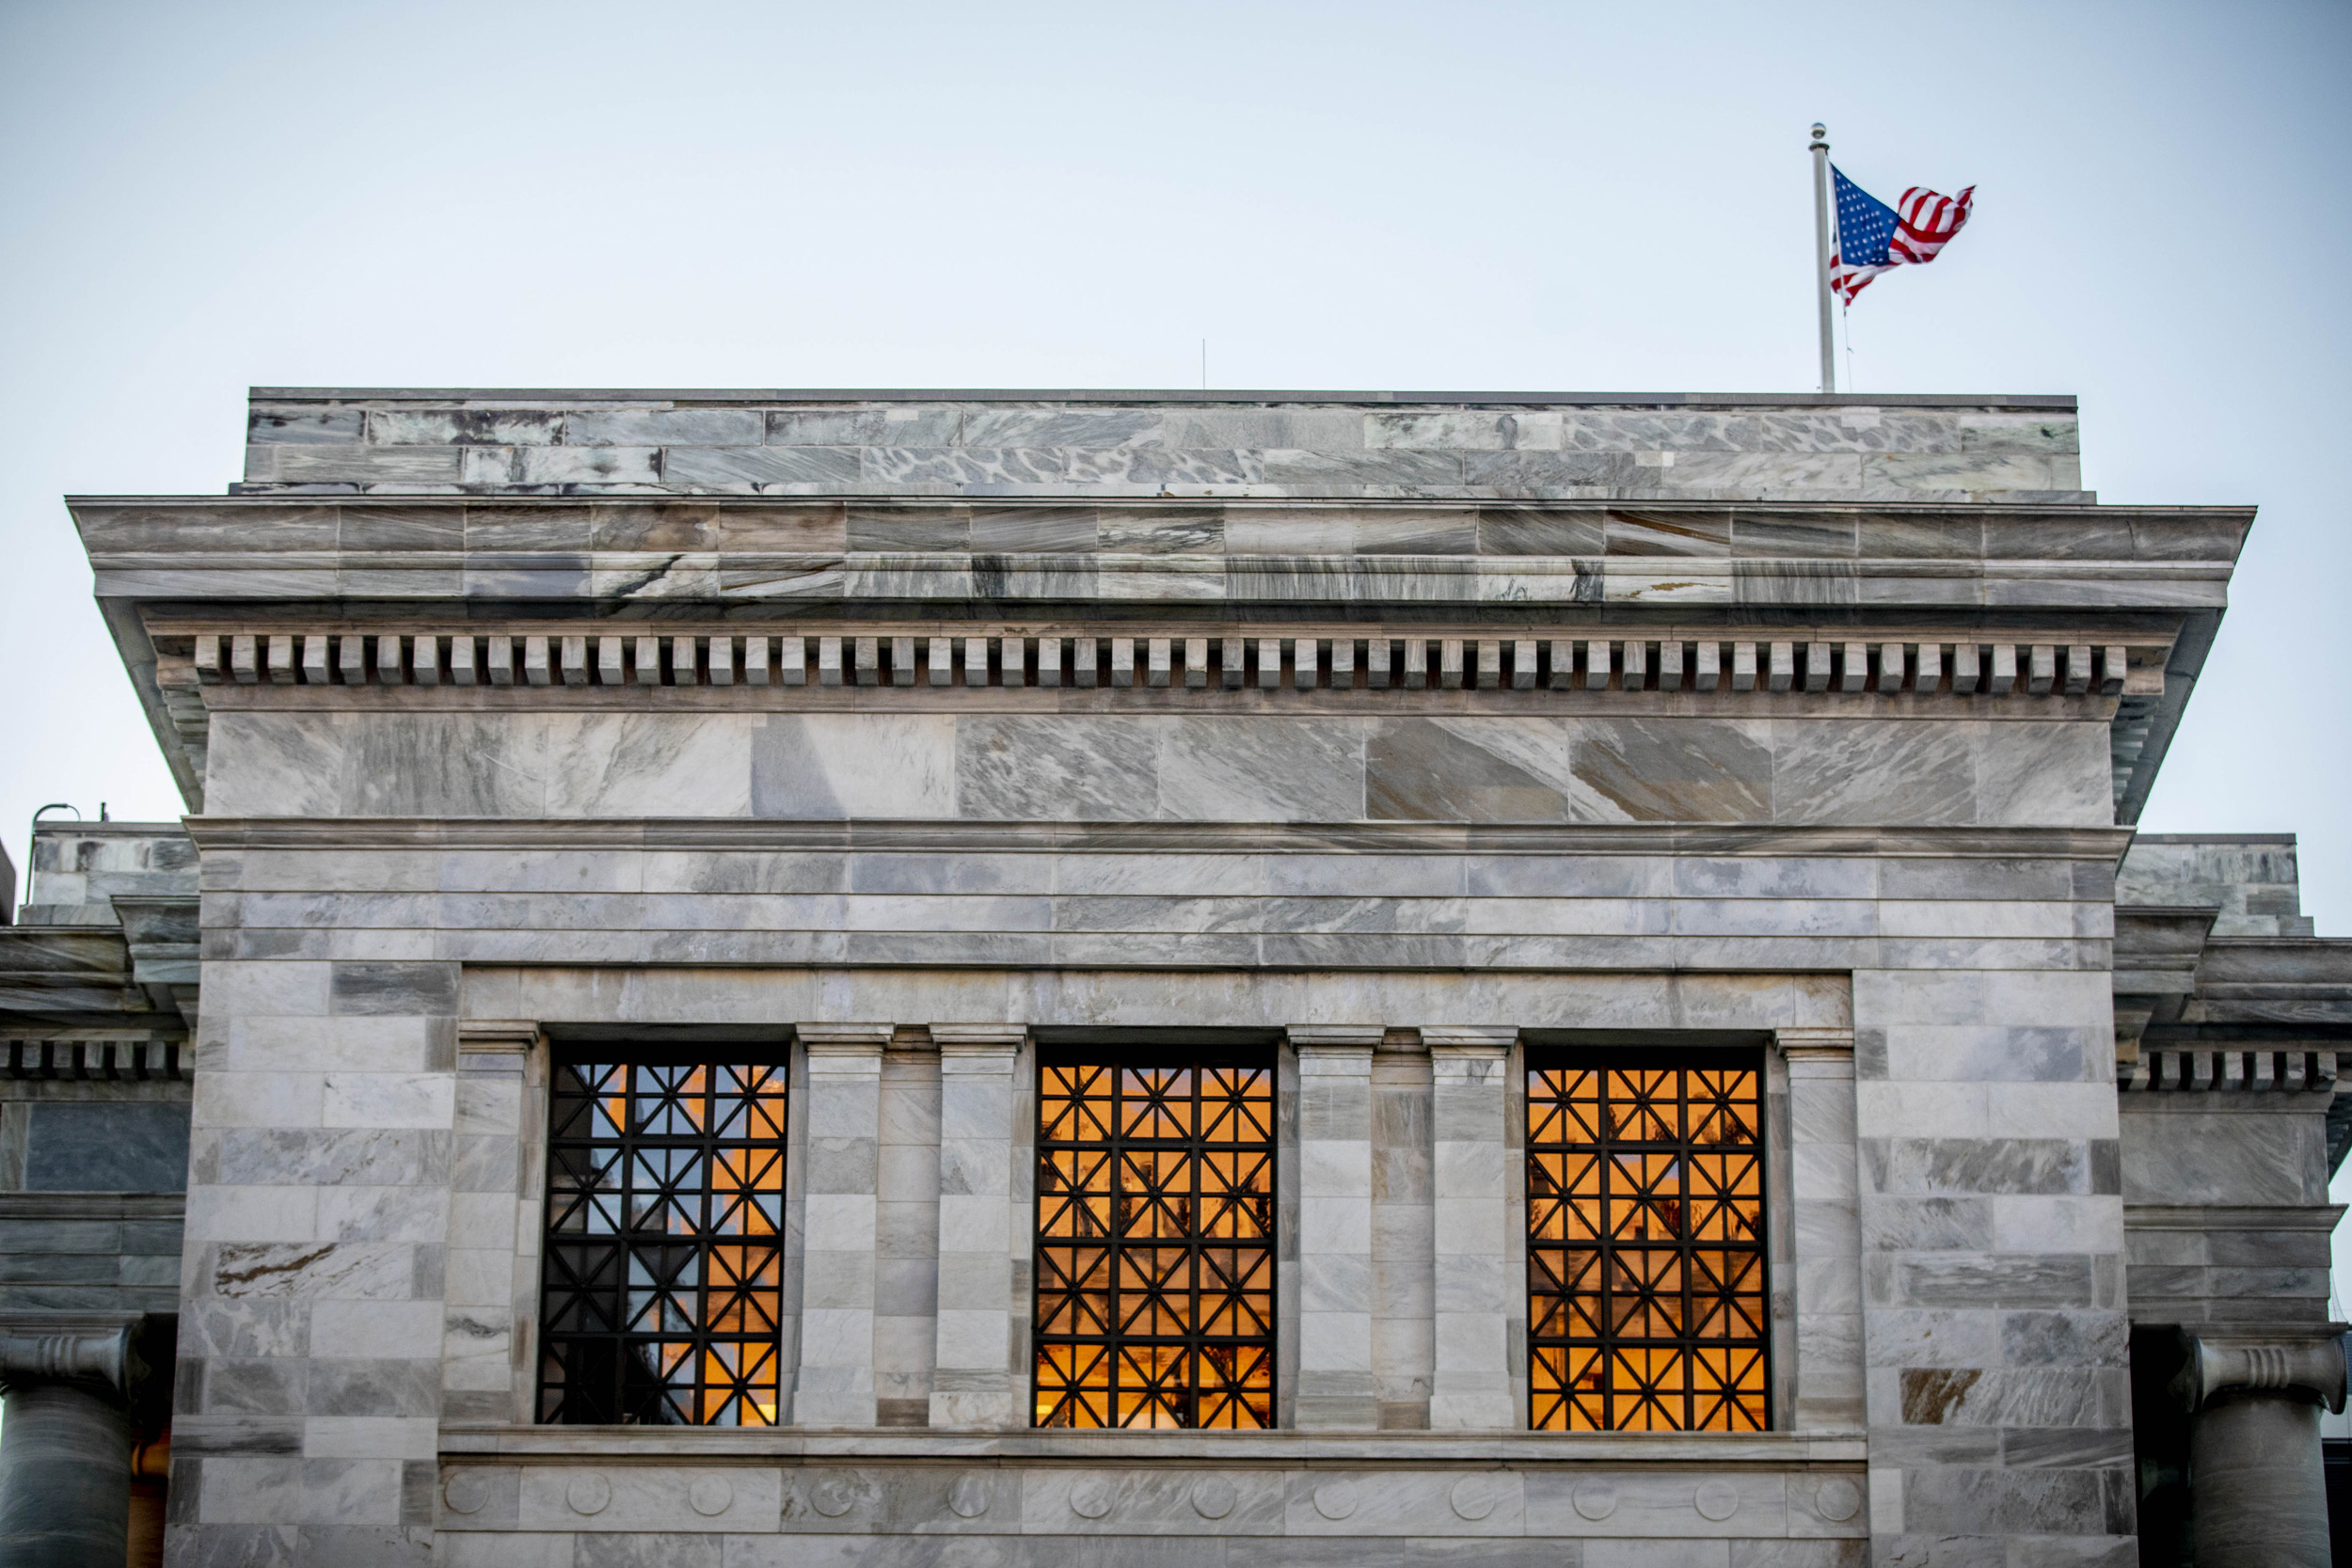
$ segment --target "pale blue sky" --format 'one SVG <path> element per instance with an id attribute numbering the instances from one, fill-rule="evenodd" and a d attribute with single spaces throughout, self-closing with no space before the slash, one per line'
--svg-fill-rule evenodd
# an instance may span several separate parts
<path id="1" fill-rule="evenodd" d="M 2 2 L 0 19 L 0 286 L 9 323 L 0 394 L 0 836 L 19 860 L 31 808 L 51 799 L 147 817 L 180 809 L 94 609 L 60 492 L 215 491 L 235 475 L 246 384 L 1124 387 L 1197 384 L 1202 336 L 1217 387 L 1808 390 L 1814 377 L 1806 124 L 1827 119 L 1841 166 L 1871 191 L 1979 186 L 1975 221 L 1935 265 L 1882 278 L 1853 311 L 1854 367 L 1863 390 L 2078 393 L 2088 482 L 2111 500 L 2260 503 L 2228 621 L 2144 826 L 2301 832 L 2307 905 L 2326 933 L 2352 934 L 2347 546 L 2334 472 L 2348 411 L 2345 165 L 2352 10 L 2342 5 L 1883 5 L 1835 13 L 1760 6 L 1018 6 L 120 4 Z"/>

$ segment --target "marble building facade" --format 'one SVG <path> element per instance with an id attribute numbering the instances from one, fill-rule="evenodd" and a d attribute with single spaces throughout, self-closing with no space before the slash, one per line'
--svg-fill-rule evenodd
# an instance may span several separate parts
<path id="1" fill-rule="evenodd" d="M 183 824 L 44 825 L 25 906 L 0 934 L 1 1534 L 80 1563 L 158 1550 L 167 1563 L 842 1565 L 1583 1564 L 1587 1568 L 1966 1568 L 2328 1560 L 2317 1417 L 2345 1393 L 2326 1275 L 2352 953 L 2299 915 L 2292 840 L 2162 839 L 2133 829 L 2218 626 L 2251 509 L 2102 505 L 2081 487 L 2074 400 L 1343 394 L 254 391 L 246 479 L 224 497 L 72 498 L 100 602 L 190 811 Z M 1037 1426 L 1041 1106 L 1053 1061 L 1089 1050 L 1116 1061 L 1224 1051 L 1264 1061 L 1273 1109 L 1268 1409 L 1259 1431 Z M 1750 1062 L 1759 1105 L 1762 1354 L 1753 1430 L 1549 1430 L 1531 1315 L 1531 1073 L 1576 1055 Z M 568 1062 L 631 1057 L 773 1063 L 785 1089 L 773 1398 L 739 1423 L 546 1421 L 551 1095 Z"/>

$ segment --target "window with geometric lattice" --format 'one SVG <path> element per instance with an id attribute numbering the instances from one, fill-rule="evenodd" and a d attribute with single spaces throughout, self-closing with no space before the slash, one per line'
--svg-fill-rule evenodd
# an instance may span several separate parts
<path id="1" fill-rule="evenodd" d="M 1045 1048 L 1040 1053 L 1034 1305 L 1034 1424 L 1043 1428 L 1268 1428 L 1273 1426 L 1275 1388 L 1275 1109 L 1273 1052 L 1239 1054 L 1160 1053 L 1138 1059 L 1101 1050 Z"/>
<path id="2" fill-rule="evenodd" d="M 786 1138 L 787 1069 L 780 1063 L 708 1059 L 612 1053 L 557 1055 L 550 1099 L 547 1224 L 543 1245 L 539 1420 L 553 1423 L 771 1426 L 779 1423 Z"/>
<path id="3" fill-rule="evenodd" d="M 1769 1425 L 1761 1055 L 1756 1050 L 1529 1049 L 1526 1074 L 1531 1424 L 1539 1431 L 1762 1431 Z"/>

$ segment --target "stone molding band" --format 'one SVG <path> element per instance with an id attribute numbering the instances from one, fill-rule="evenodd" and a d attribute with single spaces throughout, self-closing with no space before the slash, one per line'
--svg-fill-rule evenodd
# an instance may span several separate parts
<path id="1" fill-rule="evenodd" d="M 186 1213 L 184 1193 L 145 1193 L 16 1191 L 0 1193 L 0 1221 L 183 1222 Z"/>
<path id="2" fill-rule="evenodd" d="M 1899 829 L 1717 824 L 1497 824 L 1383 821 L 1339 824 L 1135 822 L 1069 823 L 979 819 L 599 818 L 243 817 L 193 816 L 183 821 L 201 850 L 384 848 L 898 851 L 990 850 L 1036 853 L 1310 852 L 1632 856 L 1727 856 L 1894 859 L 2035 858 L 2113 864 L 2133 838 L 2133 830 L 1968 827 Z"/>
<path id="3" fill-rule="evenodd" d="M 1274 636 L 866 635 L 821 631 L 798 636 L 272 632 L 195 634 L 191 660 L 200 685 L 550 688 L 768 687 L 1082 688 L 1257 690 L 1428 689 L 1851 693 L 2078 697 L 2161 694 L 2169 644 L 1952 641 L 1743 640 L 1667 635 L 1664 639 Z"/>
<path id="4" fill-rule="evenodd" d="M 2303 1333 L 2272 1333 L 2257 1336 L 2185 1334 L 2185 1361 L 2169 1388 L 2185 1409 L 2194 1414 L 2226 1396 L 2276 1395 L 2342 1412 L 2345 1406 L 2347 1364 L 2344 1342 L 2338 1333 L 2317 1331 Z"/>
<path id="5" fill-rule="evenodd" d="M 630 1433 L 627 1452 L 634 1462 L 756 1463 L 765 1460 L 902 1463 L 1031 1461 L 1109 1464 L 1219 1463 L 1534 1464 L 1588 1463 L 1679 1468 L 1696 1464 L 1769 1472 L 1794 1465 L 1844 1467 L 1865 1461 L 1866 1433 L 1855 1426 L 1777 1433 L 1576 1433 L 1298 1430 L 1226 1431 L 1103 1429 L 1081 1433 L 1028 1428 L 981 1432 L 887 1428 L 857 1433 L 811 1432 L 794 1428 L 647 1428 Z M 581 1451 L 578 1428 L 444 1420 L 439 1429 L 439 1451 L 446 1461 L 529 1462 L 544 1458 L 577 1460 Z M 180 1417 L 174 1439 L 189 1436 L 206 1451 L 235 1451 L 209 1447 L 202 1435 L 220 1418 Z"/>

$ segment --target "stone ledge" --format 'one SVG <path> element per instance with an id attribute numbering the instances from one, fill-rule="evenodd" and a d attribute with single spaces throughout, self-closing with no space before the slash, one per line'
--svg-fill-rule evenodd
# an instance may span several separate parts
<path id="1" fill-rule="evenodd" d="M 1866 1458 L 1867 1439 L 1860 1428 L 1759 1433 L 1545 1433 L 1512 1432 L 1111 1432 L 1077 1433 L 1030 1430 L 998 1433 L 893 1428 L 864 1432 L 806 1432 L 789 1428 L 673 1430 L 508 1425 L 468 1427 L 443 1423 L 439 1440 L 444 1458 L 604 1458 L 699 1463 L 721 1457 L 884 1460 L 929 1464 L 949 1459 L 1056 1460 L 1240 1463 L 1613 1463 L 1785 1465 L 1796 1463 L 1860 1463 Z"/>
<path id="2" fill-rule="evenodd" d="M 2113 864 L 2132 838 L 2129 828 L 1883 828 L 1619 824 L 1505 825 L 1415 822 L 1364 822 L 1334 825 L 1147 822 L 1106 824 L 942 819 L 597 818 L 241 817 L 195 816 L 185 819 L 189 834 L 206 851 L 238 849 L 450 848 L 485 849 L 935 851 L 1137 853 L 1195 852 L 1617 856 L 1705 856 L 1955 860 L 2030 858 Z"/>
<path id="3" fill-rule="evenodd" d="M 183 1221 L 185 1210 L 184 1193 L 140 1194 L 99 1192 L 50 1192 L 14 1191 L 0 1193 L 0 1221 L 29 1220 L 68 1221 Z"/>
<path id="4" fill-rule="evenodd" d="M 1155 404 L 1254 406 L 1271 404 L 1324 403 L 1377 407 L 1418 404 L 1478 406 L 1620 406 L 1632 408 L 1778 407 L 1816 409 L 1939 408 L 2071 413 L 2079 407 L 2075 394 L 1812 394 L 1495 390 L 1093 388 L 530 388 L 252 387 L 247 395 L 252 404 L 456 404 L 470 407 L 522 407 L 607 404 L 636 407 L 669 403 L 740 405 L 780 404 L 1001 403 L 1022 404 Z"/>
<path id="5" fill-rule="evenodd" d="M 2270 1231 L 2307 1230 L 2331 1232 L 2348 1206 L 2333 1204 L 2295 1206 L 2189 1205 L 2126 1205 L 2124 1211 L 2125 1230 L 2235 1231 Z"/>

